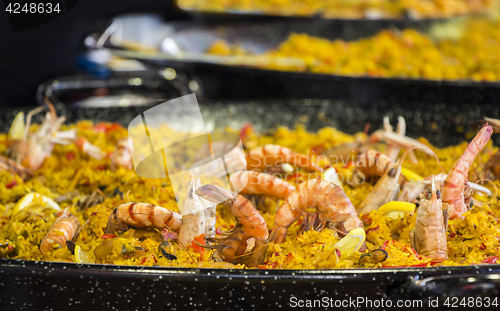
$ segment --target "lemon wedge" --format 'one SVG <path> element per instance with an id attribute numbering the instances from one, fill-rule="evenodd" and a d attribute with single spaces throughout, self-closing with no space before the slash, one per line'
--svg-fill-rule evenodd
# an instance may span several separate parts
<path id="1" fill-rule="evenodd" d="M 88 252 L 83 251 L 79 245 L 76 245 L 75 248 L 75 261 L 78 263 L 83 263 L 87 264 L 91 263 L 95 263 L 95 261 L 92 255 Z"/>
<path id="2" fill-rule="evenodd" d="M 392 219 L 398 219 L 404 216 L 404 214 L 408 213 L 412 213 L 415 209 L 416 205 L 408 202 L 392 201 L 382 205 L 379 209 L 379 211 L 383 212 L 385 215 Z"/>
<path id="3" fill-rule="evenodd" d="M 407 179 L 412 182 L 415 182 L 420 181 L 425 179 L 411 170 L 405 168 L 401 168 L 401 174 Z"/>
<path id="4" fill-rule="evenodd" d="M 343 238 L 337 243 L 333 246 L 340 250 L 342 257 L 348 257 L 353 253 L 359 250 L 363 243 L 365 242 L 366 236 L 365 232 L 363 228 L 357 228 L 352 230 Z"/>
<path id="5" fill-rule="evenodd" d="M 22 139 L 24 134 L 25 126 L 24 118 L 24 114 L 23 112 L 19 112 L 14 119 L 12 123 L 8 133 L 9 139 Z"/>
<path id="6" fill-rule="evenodd" d="M 324 180 L 329 181 L 335 185 L 338 186 L 342 186 L 342 182 L 341 182 L 339 177 L 334 167 L 330 167 L 324 172 L 323 176 Z"/>
<path id="7" fill-rule="evenodd" d="M 46 204 L 47 207 L 52 208 L 57 210 L 61 210 L 61 207 L 54 201 L 50 198 L 34 192 L 33 192 L 26 195 L 19 200 L 14 207 L 12 213 L 13 216 L 17 214 L 31 204 L 32 204 L 36 197 L 37 198 L 41 198 L 42 202 Z"/>

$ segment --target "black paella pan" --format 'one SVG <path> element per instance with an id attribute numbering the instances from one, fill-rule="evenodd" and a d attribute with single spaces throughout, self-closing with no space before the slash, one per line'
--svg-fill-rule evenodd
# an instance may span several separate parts
<path id="1" fill-rule="evenodd" d="M 426 309 L 449 309 L 496 310 L 494 303 L 500 292 L 500 264 L 456 267 L 360 269 L 338 270 L 236 270 L 95 265 L 0 259 L 0 310 L 55 310 L 62 309 L 89 310 L 99 308 L 110 310 L 228 310 L 286 309 L 315 306 L 319 309 L 362 310 L 404 309 L 408 307 Z M 385 102 L 373 102 L 367 105 L 351 101 L 318 100 L 213 101 L 200 103 L 205 122 L 216 129 L 227 125 L 237 128 L 250 121 L 258 131 L 273 130 L 279 125 L 292 127 L 301 121 L 312 131 L 324 126 L 333 126 L 350 134 L 361 130 L 368 121 L 374 129 L 379 128 L 385 115 L 393 118 L 399 115 L 406 117 L 408 136 L 425 136 L 438 147 L 464 141 L 464 133 L 455 131 L 486 115 L 498 118 L 500 114 L 496 104 L 476 106 L 470 103 L 452 105 L 424 102 L 391 103 Z M 58 112 L 72 122 L 84 119 L 119 122 L 125 125 L 148 107 L 76 108 L 58 106 Z M 1 110 L 0 116 L 2 131 L 6 131 L 18 109 Z M 466 302 L 472 298 L 483 304 L 459 304 L 465 296 Z M 430 127 L 431 122 L 439 125 Z"/>

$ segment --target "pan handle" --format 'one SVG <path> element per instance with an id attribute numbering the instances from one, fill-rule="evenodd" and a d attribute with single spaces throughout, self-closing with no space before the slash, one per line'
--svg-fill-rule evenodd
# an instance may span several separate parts
<path id="1" fill-rule="evenodd" d="M 409 281 L 406 287 L 406 293 L 411 296 L 430 297 L 443 297 L 443 295 L 460 297 L 485 296 L 498 295 L 500 291 L 500 274 L 472 274 L 450 275 L 444 275 L 428 277 L 423 279 L 413 279 Z"/>

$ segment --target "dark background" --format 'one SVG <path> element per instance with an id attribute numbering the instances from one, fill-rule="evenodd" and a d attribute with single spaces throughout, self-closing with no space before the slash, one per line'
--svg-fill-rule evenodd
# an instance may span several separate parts
<path id="1" fill-rule="evenodd" d="M 0 107 L 25 106 L 35 105 L 36 90 L 41 83 L 55 77 L 77 73 L 76 57 L 85 50 L 83 40 L 88 34 L 105 29 L 110 18 L 123 13 L 129 13 L 152 12 L 163 15 L 166 20 L 176 20 L 188 18 L 187 16 L 178 10 L 172 0 L 82 0 L 72 9 L 56 19 L 29 29 L 13 33 L 9 24 L 3 0 L 0 1 Z"/>

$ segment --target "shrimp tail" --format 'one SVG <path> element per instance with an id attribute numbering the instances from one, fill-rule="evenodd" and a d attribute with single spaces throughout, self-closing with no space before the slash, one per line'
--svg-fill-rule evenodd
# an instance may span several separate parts
<path id="1" fill-rule="evenodd" d="M 222 188 L 211 185 L 205 185 L 200 187 L 196 190 L 196 194 L 202 198 L 211 202 L 216 203 L 224 202 L 230 199 L 235 199 L 236 195 Z"/>

